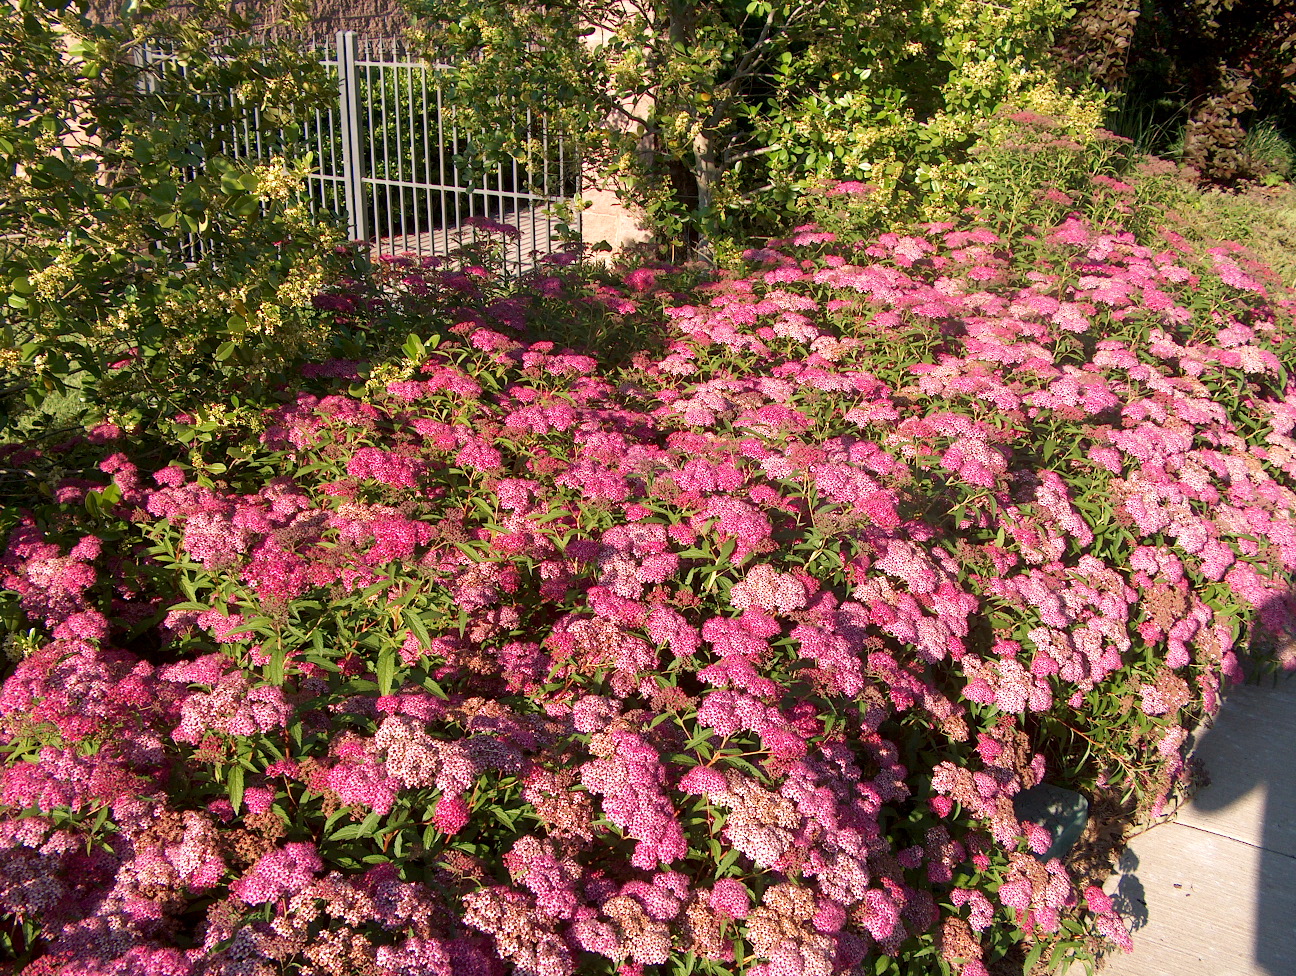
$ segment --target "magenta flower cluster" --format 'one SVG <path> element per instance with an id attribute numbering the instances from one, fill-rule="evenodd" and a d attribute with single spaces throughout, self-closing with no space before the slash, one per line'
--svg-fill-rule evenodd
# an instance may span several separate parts
<path id="1" fill-rule="evenodd" d="M 1129 938 L 1109 898 L 1047 852 L 1052 837 L 1015 814 L 1014 797 L 1057 776 L 1042 729 L 1102 740 L 1084 788 L 1129 788 L 1156 814 L 1182 777 L 1185 732 L 1239 672 L 1240 619 L 1281 659 L 1296 629 L 1287 580 L 1296 567 L 1296 389 L 1287 382 L 1293 305 L 1235 250 L 1198 251 L 1168 231 L 1155 247 L 1073 217 L 1022 245 L 977 228 L 934 225 L 840 249 L 816 226 L 747 256 L 747 266 L 682 294 L 669 291 L 672 270 L 647 268 L 593 290 L 548 272 L 505 300 L 490 296 L 486 274 L 401 267 L 410 294 L 449 294 L 458 330 L 391 383 L 347 388 L 363 364 L 315 366 L 309 391 L 267 414 L 259 439 L 238 441 L 224 481 L 199 462 L 146 473 L 122 453 L 103 463 L 121 501 L 87 529 L 84 485 L 64 485 L 60 520 L 26 520 L 9 533 L 2 582 L 50 641 L 16 664 L 0 689 L 0 907 L 41 934 L 28 974 L 474 974 L 668 971 L 688 954 L 719 971 L 775 976 L 834 976 L 872 957 L 938 952 L 957 973 L 978 976 L 1008 939 Z M 525 316 L 562 298 L 578 314 L 670 323 L 667 349 L 613 373 L 589 356 L 522 338 Z"/>

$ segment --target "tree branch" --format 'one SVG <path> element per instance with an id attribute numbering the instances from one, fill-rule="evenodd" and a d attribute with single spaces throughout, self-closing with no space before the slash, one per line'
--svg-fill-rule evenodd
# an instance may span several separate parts
<path id="1" fill-rule="evenodd" d="M 646 130 L 651 129 L 651 124 L 648 120 L 637 115 L 628 109 L 618 101 L 614 101 L 612 108 L 613 111 L 636 123 L 641 126 Z"/>
<path id="2" fill-rule="evenodd" d="M 783 143 L 775 143 L 743 151 L 733 155 L 727 153 L 723 155 L 724 163 L 726 168 L 740 162 L 763 155 L 783 147 Z"/>
<path id="3" fill-rule="evenodd" d="M 735 76 L 746 76 L 751 66 L 755 63 L 758 50 L 763 46 L 771 42 L 771 34 L 776 15 L 776 8 L 772 5 L 757 41 L 746 52 L 735 69 Z"/>

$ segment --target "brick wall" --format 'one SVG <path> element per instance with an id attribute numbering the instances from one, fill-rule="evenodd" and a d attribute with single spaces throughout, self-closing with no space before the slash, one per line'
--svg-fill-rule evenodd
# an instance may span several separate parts
<path id="1" fill-rule="evenodd" d="M 312 27 L 317 33 L 327 35 L 342 30 L 352 30 L 363 36 L 376 37 L 398 37 L 409 27 L 410 20 L 396 0 L 312 0 L 311 9 Z"/>
<path id="2" fill-rule="evenodd" d="M 396 37 L 403 33 L 411 22 L 397 0 L 310 0 L 311 33 L 316 36 L 330 35 L 340 30 L 351 30 L 368 37 Z M 272 23 L 279 19 L 281 4 L 273 0 L 262 2 L 255 0 L 245 0 L 235 5 L 251 13 L 255 13 L 261 22 Z M 95 21 L 108 22 L 116 19 L 121 0 L 91 0 L 90 15 Z M 170 9 L 181 10 L 187 5 L 182 2 L 173 2 Z"/>

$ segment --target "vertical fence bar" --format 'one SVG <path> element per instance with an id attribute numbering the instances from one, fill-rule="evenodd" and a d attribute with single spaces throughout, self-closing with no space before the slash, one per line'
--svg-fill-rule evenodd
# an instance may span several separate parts
<path id="1" fill-rule="evenodd" d="M 393 142 L 396 160 L 397 200 L 398 214 L 396 228 L 399 233 L 402 251 L 413 250 L 410 246 L 405 194 L 405 158 L 403 150 L 403 115 L 401 103 L 401 75 L 404 70 L 400 51 L 393 47 L 392 90 L 392 113 L 394 120 L 394 133 Z"/>
<path id="2" fill-rule="evenodd" d="M 513 202 L 512 212 L 508 222 L 514 224 L 519 232 L 515 242 L 519 274 L 523 269 L 522 234 L 523 213 L 522 208 L 522 202 L 520 197 L 519 168 L 516 156 L 514 156 L 511 163 L 511 171 Z"/>
<path id="3" fill-rule="evenodd" d="M 262 127 L 259 107 L 253 104 L 251 119 L 252 133 L 255 138 L 255 149 L 251 150 L 251 154 L 259 161 L 264 159 L 266 154 L 264 148 Z"/>
<path id="4" fill-rule="evenodd" d="M 438 70 L 436 77 L 436 88 L 438 167 L 438 182 L 440 186 L 440 217 L 443 236 L 443 250 L 448 253 L 450 245 L 450 233 L 449 200 L 446 189 L 445 128 L 444 124 L 445 112 L 442 81 Z"/>
<path id="5" fill-rule="evenodd" d="M 384 105 L 384 135 L 385 139 L 384 152 L 387 157 L 386 165 L 389 187 L 395 190 L 395 210 L 389 210 L 393 241 L 399 236 L 401 252 L 408 249 L 407 232 L 405 225 L 405 198 L 403 182 L 403 167 L 400 95 L 400 58 L 395 41 L 391 41 L 389 55 L 390 70 L 383 83 L 384 98 L 390 102 Z M 395 242 L 392 248 L 395 254 Z"/>
<path id="6" fill-rule="evenodd" d="M 314 113 L 314 125 L 313 130 L 308 120 L 302 123 L 302 144 L 310 147 L 313 135 L 315 144 L 314 155 L 314 171 L 308 178 L 310 213 L 316 216 L 324 206 L 324 188 L 325 184 L 321 134 L 321 116 L 318 109 Z M 319 61 L 318 45 L 313 39 L 309 48 L 313 60 Z M 316 199 L 316 187 L 318 187 L 318 203 Z"/>
<path id="7" fill-rule="evenodd" d="M 542 192 L 547 201 L 552 199 L 550 178 L 551 162 L 548 115 L 542 114 L 541 119 L 542 134 L 541 149 L 541 164 L 543 168 L 543 175 Z M 545 213 L 545 231 L 548 242 L 546 248 L 551 246 L 553 234 L 553 212 L 551 206 L 546 206 Z"/>
<path id="8" fill-rule="evenodd" d="M 414 249 L 421 260 L 423 253 L 423 239 L 418 200 L 417 153 L 415 115 L 416 109 L 413 86 L 414 66 L 410 56 L 407 52 L 404 56 L 407 62 L 406 73 L 406 93 L 407 97 L 410 147 L 410 179 L 411 211 L 416 245 Z M 423 182 L 427 182 L 425 174 Z"/>
<path id="9" fill-rule="evenodd" d="M 350 213 L 349 207 L 345 191 L 345 183 L 338 166 L 339 136 L 339 120 L 335 118 L 334 109 L 330 106 L 327 112 L 328 138 L 328 174 L 335 178 L 328 183 L 329 189 L 330 208 L 334 214 Z M 335 50 L 332 64 L 338 73 L 338 85 L 341 92 L 340 51 Z M 326 42 L 325 47 L 326 58 L 328 50 Z"/>
<path id="10" fill-rule="evenodd" d="M 361 156 L 360 122 L 358 80 L 356 70 L 356 37 L 353 31 L 341 31 L 336 37 L 339 86 L 339 110 L 342 126 L 343 184 L 348 223 L 348 235 L 352 241 L 368 241 L 368 235 L 364 209 L 363 170 Z"/>
<path id="11" fill-rule="evenodd" d="M 535 186 L 533 181 L 534 173 L 533 153 L 534 135 L 532 110 L 528 107 L 526 111 L 526 154 L 522 172 L 526 181 L 526 188 L 528 196 L 528 211 L 527 215 L 528 229 L 522 228 L 523 220 L 519 219 L 518 223 L 520 232 L 519 247 L 523 236 L 530 243 L 529 255 L 533 266 L 537 256 L 536 251 L 536 218 L 537 208 L 534 196 Z"/>
<path id="12" fill-rule="evenodd" d="M 430 253 L 435 255 L 435 233 L 436 225 L 433 207 L 434 183 L 440 181 L 440 176 L 434 181 L 432 176 L 431 159 L 431 144 L 428 119 L 429 107 L 427 88 L 428 70 L 434 70 L 425 64 L 420 71 L 420 80 L 422 100 L 422 122 L 425 193 L 425 200 L 427 213 L 428 247 Z"/>
<path id="13" fill-rule="evenodd" d="M 387 243 L 391 253 L 394 254 L 394 240 L 390 153 L 388 134 L 388 116 L 386 70 L 387 64 L 384 60 L 383 44 L 379 42 L 378 47 L 378 56 L 377 61 L 380 99 L 379 106 L 382 134 L 382 146 L 383 162 L 382 173 L 384 181 L 384 198 L 386 206 Z M 377 140 L 374 138 L 375 150 L 377 150 Z M 371 93 L 369 102 L 373 103 L 373 98 Z M 381 226 L 377 230 L 381 234 Z"/>
<path id="14" fill-rule="evenodd" d="M 459 152 L 458 117 L 455 103 L 451 101 L 451 137 L 453 184 L 455 188 L 454 196 L 455 212 L 454 229 L 457 237 L 461 233 L 463 226 L 462 199 L 465 194 L 458 164 Z M 472 198 L 470 194 L 468 198 L 470 217 L 472 213 Z M 449 235 L 447 235 L 447 247 L 449 247 Z"/>
<path id="15" fill-rule="evenodd" d="M 365 115 L 367 122 L 366 138 L 372 194 L 365 197 L 366 205 L 372 200 L 373 233 L 376 239 L 379 256 L 383 255 L 384 241 L 382 234 L 379 183 L 373 181 L 381 178 L 376 149 L 376 136 L 377 130 L 374 120 L 374 103 L 375 99 L 372 73 L 373 65 L 375 42 L 366 38 L 364 64 Z"/>

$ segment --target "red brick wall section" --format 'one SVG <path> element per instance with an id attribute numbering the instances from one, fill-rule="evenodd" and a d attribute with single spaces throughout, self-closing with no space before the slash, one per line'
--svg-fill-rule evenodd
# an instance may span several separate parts
<path id="1" fill-rule="evenodd" d="M 401 36 L 411 23 L 398 0 L 311 0 L 311 34 L 317 37 L 329 36 L 340 30 L 352 30 L 363 36 L 384 38 Z M 261 22 L 272 23 L 279 20 L 280 3 L 274 2 L 259 2 L 247 0 L 236 5 L 250 12 L 258 13 Z M 98 22 L 115 21 L 120 4 L 119 0 L 91 0 L 90 16 Z M 176 2 L 170 5 L 173 10 L 184 10 L 186 3 Z"/>

